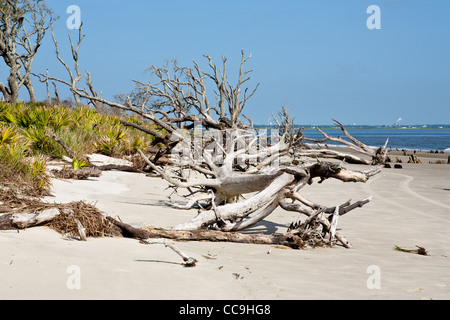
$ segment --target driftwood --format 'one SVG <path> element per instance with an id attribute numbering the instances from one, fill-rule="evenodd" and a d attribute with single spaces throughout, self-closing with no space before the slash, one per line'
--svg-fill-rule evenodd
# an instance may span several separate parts
<path id="1" fill-rule="evenodd" d="M 0 230 L 11 230 L 22 229 L 31 227 L 38 226 L 51 221 L 60 214 L 59 210 L 55 208 L 50 208 L 37 213 L 13 213 L 0 215 Z"/>
<path id="2" fill-rule="evenodd" d="M 192 267 L 195 266 L 198 261 L 194 258 L 189 256 L 176 246 L 174 242 L 167 239 L 161 238 L 157 239 L 142 239 L 140 242 L 144 244 L 162 244 L 171 249 L 179 255 L 181 256 L 184 262 L 184 266 L 188 267 Z"/>
<path id="3" fill-rule="evenodd" d="M 60 145 L 62 145 L 61 146 L 71 159 L 77 158 L 76 157 L 74 153 L 61 138 L 59 138 L 56 134 L 48 132 L 45 136 L 52 139 Z"/>
<path id="4" fill-rule="evenodd" d="M 303 151 L 303 153 L 309 155 L 309 156 L 317 154 L 323 157 L 331 157 L 356 163 L 377 165 L 386 163 L 388 138 L 383 147 L 374 149 L 366 145 L 352 136 L 341 123 L 334 119 L 333 120 L 339 127 L 347 138 L 347 140 L 340 137 L 332 137 L 320 129 L 316 129 L 325 137 L 321 140 L 306 138 L 303 139 L 316 143 L 323 143 L 329 141 L 337 142 L 344 145 L 357 153 L 370 157 L 370 160 L 365 159 L 354 155 L 347 154 L 325 149 Z"/>
<path id="5" fill-rule="evenodd" d="M 95 167 L 87 167 L 80 169 L 75 170 L 71 168 L 64 167 L 64 168 L 60 170 L 56 169 L 52 169 L 51 172 L 52 174 L 55 178 L 66 179 L 85 180 L 91 177 L 99 177 L 101 174 L 101 170 Z"/>
<path id="6" fill-rule="evenodd" d="M 0 214 L 0 230 L 17 230 L 44 225 L 48 226 L 66 236 L 70 234 L 73 236 L 78 235 L 81 241 L 87 241 L 88 236 L 94 236 L 99 233 L 105 236 L 131 236 L 135 238 L 140 239 L 142 243 L 149 244 L 162 244 L 170 248 L 182 257 L 185 266 L 195 266 L 196 259 L 188 256 L 175 245 L 174 242 L 166 238 L 152 238 L 144 239 L 137 234 L 131 235 L 128 230 L 138 230 L 130 226 L 126 228 L 118 221 L 112 218 L 104 216 L 100 211 L 89 205 L 80 202 L 67 205 L 62 204 L 58 205 L 53 203 L 53 207 L 41 210 L 34 213 L 16 213 Z M 40 203 L 36 200 L 19 199 L 13 196 L 14 200 L 15 204 L 22 203 L 21 208 L 24 210 L 35 210 L 40 207 L 44 208 L 52 206 L 51 204 Z M 6 205 L 4 211 L 13 211 L 15 210 Z M 114 228 L 116 225 L 121 227 Z"/>
<path id="7" fill-rule="evenodd" d="M 74 219 L 75 223 L 76 223 L 78 232 L 81 240 L 83 241 L 87 241 L 87 239 L 86 232 L 84 227 L 78 219 Z"/>
<path id="8" fill-rule="evenodd" d="M 138 169 L 131 166 L 126 165 L 110 164 L 105 164 L 107 165 L 95 166 L 93 167 L 101 171 L 105 171 L 114 170 L 126 172 L 143 173 L 143 171 Z"/>
<path id="9" fill-rule="evenodd" d="M 412 154 L 409 156 L 408 163 L 416 163 L 420 164 L 423 162 L 415 155 L 417 154 Z"/>
<path id="10" fill-rule="evenodd" d="M 151 226 L 140 228 L 136 228 L 114 219 L 109 218 L 114 224 L 122 229 L 124 236 L 132 237 L 138 239 L 143 240 L 156 238 L 160 238 L 183 241 L 201 241 L 224 242 L 244 243 L 278 245 L 283 245 L 295 248 L 301 247 L 303 243 L 299 237 L 294 235 L 270 235 L 249 233 L 227 232 L 216 230 L 207 230 L 203 229 L 197 230 L 174 230 L 152 227 Z"/>
<path id="11" fill-rule="evenodd" d="M 395 246 L 394 249 L 396 251 L 411 253 L 420 255 L 424 255 L 427 256 L 428 254 L 427 250 L 423 247 L 417 246 L 416 245 L 417 249 L 405 249 L 401 247 L 397 246 Z"/>
<path id="12" fill-rule="evenodd" d="M 274 245 L 282 245 L 294 248 L 300 248 L 312 245 L 324 245 L 312 238 L 313 234 L 301 230 L 300 226 L 308 225 L 315 221 L 326 226 L 330 227 L 329 221 L 324 216 L 330 213 L 332 208 L 323 208 L 320 215 L 316 213 L 309 214 L 309 219 L 301 224 L 291 224 L 286 234 L 263 234 L 232 232 L 217 230 L 198 229 L 194 230 L 174 230 L 151 227 L 136 228 L 111 217 L 105 216 L 96 208 L 81 202 L 66 204 L 50 204 L 40 203 L 36 200 L 31 201 L 14 199 L 14 205 L 18 205 L 24 210 L 37 211 L 33 213 L 12 213 L 0 215 L 0 230 L 12 230 L 28 228 L 42 225 L 46 225 L 65 235 L 72 232 L 72 235 L 79 235 L 82 240 L 86 240 L 89 236 L 119 236 L 135 238 L 139 240 L 158 239 L 201 241 L 228 242 Z M 351 204 L 349 201 L 335 209 L 332 213 L 342 215 L 369 202 L 369 199 Z M 306 208 L 294 208 L 284 203 L 282 207 L 288 210 L 302 211 Z M 335 235 L 345 246 L 348 242 L 336 233 Z M 14 209 L 7 207 L 9 211 Z M 41 206 L 42 210 L 38 211 Z"/>
<path id="13" fill-rule="evenodd" d="M 138 150 L 138 154 L 152 170 L 169 183 L 176 193 L 180 188 L 189 191 L 184 205 L 177 204 L 178 208 L 190 209 L 196 206 L 201 207 L 196 216 L 167 230 L 157 229 L 152 230 L 132 228 L 116 221 L 114 225 L 140 239 L 152 239 L 156 238 L 188 240 L 202 239 L 258 243 L 274 243 L 300 247 L 307 245 L 332 245 L 337 242 L 348 248 L 352 246 L 337 230 L 339 216 L 369 202 L 370 198 L 353 203 L 337 204 L 331 209 L 304 198 L 301 194 L 301 189 L 315 182 L 322 183 L 328 179 L 336 179 L 345 183 L 364 183 L 372 176 L 380 172 L 386 160 L 386 146 L 374 149 L 355 139 L 340 122 L 334 120 L 344 134 L 345 138 L 331 136 L 319 129 L 325 138 L 318 140 L 304 138 L 301 128 L 296 128 L 293 121 L 284 107 L 275 119 L 278 126 L 269 130 L 255 129 L 251 120 L 243 114 L 244 107 L 259 85 L 253 90 L 244 87 L 250 79 L 251 70 L 245 70 L 244 65 L 249 58 L 242 52 L 236 84 L 231 84 L 227 74 L 226 57 L 222 57 L 222 71 L 215 65 L 210 56 L 205 56 L 209 67 L 205 72 L 197 62 L 193 60 L 193 67 L 181 67 L 173 60 L 171 69 L 152 66 L 149 70 L 155 81 L 146 82 L 134 80 L 136 87 L 132 94 L 124 96 L 117 102 L 108 101 L 95 92 L 88 71 L 86 79 L 87 89 L 77 85 L 81 74 L 78 69 L 78 54 L 73 55 L 77 78 L 68 70 L 71 82 L 46 76 L 51 80 L 67 85 L 75 96 L 96 106 L 101 104 L 135 113 L 145 122 L 153 124 L 152 130 L 123 120 L 121 124 L 154 136 L 156 141 L 165 145 L 151 161 L 148 150 Z M 297 212 L 306 219 L 292 223 L 286 235 L 249 235 L 243 231 L 266 218 L 278 207 Z M 334 151 L 322 146 L 327 141 L 337 142 L 347 147 L 351 152 Z M 373 166 L 365 170 L 352 170 L 344 167 L 344 162 Z M 83 37 L 80 30 L 76 54 Z M 157 161 L 164 156 L 170 160 L 165 163 Z M 208 97 L 207 92 L 214 92 L 214 98 Z M 242 117 L 249 123 L 243 124 Z"/>

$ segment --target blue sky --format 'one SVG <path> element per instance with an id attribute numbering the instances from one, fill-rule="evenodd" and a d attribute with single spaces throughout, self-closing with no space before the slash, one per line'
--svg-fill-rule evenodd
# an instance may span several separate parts
<path id="1" fill-rule="evenodd" d="M 144 70 L 152 65 L 161 66 L 169 59 L 176 58 L 180 65 L 191 66 L 194 59 L 206 68 L 204 54 L 210 54 L 219 65 L 222 54 L 227 56 L 230 77 L 237 73 L 241 49 L 252 56 L 246 67 L 253 70 L 252 80 L 248 84 L 251 89 L 259 82 L 260 86 L 243 112 L 259 124 L 268 124 L 284 104 L 299 124 L 331 124 L 332 117 L 346 124 L 392 124 L 402 117 L 401 124 L 427 124 L 450 123 L 450 0 L 308 0 L 167 0 L 163 1 L 143 0 L 94 0 L 86 1 L 46 0 L 60 18 L 55 25 L 56 36 L 66 61 L 70 62 L 66 22 L 70 15 L 66 13 L 68 5 L 75 4 L 80 7 L 85 37 L 80 53 L 81 69 L 90 71 L 94 85 L 107 99 L 113 99 L 114 94 L 129 92 L 133 86 L 132 79 L 147 81 L 150 77 Z M 53 44 L 49 35 L 38 53 L 34 66 L 34 73 L 44 72 L 48 68 L 51 75 L 67 77 L 56 59 Z M 379 5 L 381 12 L 381 30 L 369 30 L 365 24 L 370 15 L 366 12 L 368 5 Z M 35 87 L 39 99 L 46 99 L 45 86 L 36 82 Z M 71 96 L 60 87 L 62 97 Z"/>

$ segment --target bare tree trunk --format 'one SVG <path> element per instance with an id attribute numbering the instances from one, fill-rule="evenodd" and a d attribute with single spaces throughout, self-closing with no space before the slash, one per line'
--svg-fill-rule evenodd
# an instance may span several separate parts
<path id="1" fill-rule="evenodd" d="M 17 66 L 11 68 L 10 76 L 8 78 L 8 83 L 10 92 L 9 95 L 6 100 L 7 100 L 7 102 L 13 105 L 17 103 L 18 98 L 19 94 L 19 87 L 17 74 L 18 70 Z"/>
<path id="2" fill-rule="evenodd" d="M 54 87 L 54 91 L 56 100 L 59 105 L 61 102 L 57 89 L 57 86 L 55 82 L 52 82 L 52 83 Z"/>
<path id="3" fill-rule="evenodd" d="M 258 244 L 283 245 L 295 248 L 298 248 L 302 246 L 302 241 L 298 236 L 292 235 L 283 235 L 279 234 L 275 235 L 253 234 L 249 234 L 234 232 L 228 232 L 213 230 L 169 230 L 160 228 L 150 227 L 136 228 L 112 218 L 108 217 L 114 224 L 122 229 L 125 236 L 132 237 L 138 239 L 143 239 L 161 238 L 182 241 L 201 241 L 224 242 L 247 243 Z"/>
<path id="4" fill-rule="evenodd" d="M 29 98 L 31 102 L 37 102 L 36 97 L 33 84 L 32 84 L 30 76 L 28 76 L 28 77 L 24 84 L 27 89 L 29 94 Z"/>
<path id="5" fill-rule="evenodd" d="M 8 87 L 2 83 L 0 81 L 0 90 L 3 95 L 3 97 L 6 102 L 10 101 L 10 95 L 11 91 L 10 91 L 9 87 Z"/>

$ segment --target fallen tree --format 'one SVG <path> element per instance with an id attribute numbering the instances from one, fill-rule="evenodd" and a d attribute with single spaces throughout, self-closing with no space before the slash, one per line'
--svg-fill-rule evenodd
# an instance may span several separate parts
<path id="1" fill-rule="evenodd" d="M 0 192 L 0 198 L 3 214 L 0 214 L 0 230 L 19 230 L 39 226 L 47 226 L 63 235 L 66 239 L 77 238 L 84 241 L 89 237 L 129 237 L 137 239 L 146 244 L 153 244 L 157 243 L 166 245 L 178 253 L 183 259 L 186 266 L 195 266 L 196 259 L 188 257 L 171 242 L 165 240 L 229 242 L 274 245 L 281 245 L 297 249 L 309 246 L 320 246 L 324 244 L 322 237 L 318 232 L 317 228 L 311 228 L 315 222 L 324 225 L 330 230 L 331 225 L 329 221 L 322 215 L 308 213 L 309 219 L 303 223 L 291 224 L 286 234 L 262 234 L 231 232 L 207 229 L 187 230 L 173 230 L 151 227 L 136 228 L 119 220 L 106 215 L 95 207 L 82 201 L 63 204 L 52 203 L 45 203 L 35 199 L 20 197 L 11 192 Z M 371 200 L 367 199 L 353 204 L 347 202 L 335 208 L 323 208 L 320 213 L 325 214 L 342 215 L 355 208 L 362 206 Z M 351 247 L 344 238 L 335 233 L 335 237 L 347 247 Z M 281 205 L 287 210 L 300 210 L 289 204 Z"/>
<path id="2" fill-rule="evenodd" d="M 119 102 L 108 101 L 96 93 L 88 71 L 85 88 L 78 86 L 81 74 L 76 67 L 77 78 L 67 81 L 47 76 L 45 78 L 67 85 L 77 98 L 84 99 L 97 108 L 103 105 L 132 112 L 140 116 L 144 121 L 156 125 L 154 131 L 139 125 L 123 121 L 124 125 L 154 136 L 156 141 L 163 145 L 151 161 L 148 150 L 136 150 L 153 171 L 170 183 L 175 193 L 182 189 L 188 191 L 185 205 L 174 204 L 177 208 L 184 209 L 198 208 L 199 212 L 195 217 L 168 230 L 155 228 L 137 229 L 115 220 L 110 220 L 115 226 L 141 240 L 159 237 L 177 240 L 202 240 L 281 244 L 299 248 L 308 245 L 332 245 L 337 242 L 348 248 L 352 245 L 336 231 L 339 216 L 368 203 L 371 198 L 329 207 L 312 202 L 301 195 L 301 189 L 317 181 L 321 183 L 327 179 L 336 179 L 345 182 L 364 183 L 372 176 L 380 172 L 386 156 L 386 145 L 375 150 L 367 146 L 350 135 L 341 123 L 335 121 L 348 139 L 332 137 L 320 130 L 325 137 L 319 141 L 305 138 L 300 128 L 295 128 L 293 120 L 284 106 L 275 120 L 278 126 L 267 130 L 255 128 L 251 120 L 243 114 L 243 109 L 258 87 L 251 90 L 243 87 L 250 79 L 251 70 L 243 69 L 248 58 L 242 52 L 236 85 L 228 81 L 226 57 L 222 57 L 222 70 L 218 70 L 211 57 L 207 55 L 208 71 L 203 71 L 197 62 L 193 60 L 193 67 L 181 67 L 173 60 L 171 69 L 152 66 L 149 70 L 156 81 L 143 82 L 135 80 L 136 87 L 133 94 L 124 96 Z M 286 235 L 252 235 L 241 232 L 266 218 L 277 208 L 297 212 L 306 218 L 292 222 Z M 327 141 L 339 142 L 348 147 L 351 153 L 332 150 L 319 145 Z M 344 167 L 345 162 L 372 166 L 364 170 L 352 170 Z M 80 27 L 77 46 L 71 42 L 72 51 L 77 53 L 82 36 Z M 209 99 L 207 86 L 212 83 L 215 99 Z M 154 160 L 162 156 L 171 160 L 162 165 Z M 73 55 L 74 62 L 78 67 L 78 53 Z"/>

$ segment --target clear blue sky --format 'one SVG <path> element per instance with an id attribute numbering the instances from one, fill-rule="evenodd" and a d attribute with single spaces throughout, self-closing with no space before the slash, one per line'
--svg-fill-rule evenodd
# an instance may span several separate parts
<path id="1" fill-rule="evenodd" d="M 143 0 L 94 0 L 85 1 L 47 0 L 47 4 L 61 17 L 55 25 L 57 38 L 66 60 L 70 63 L 70 53 L 68 49 L 66 20 L 70 16 L 65 11 L 72 3 L 80 6 L 85 38 L 80 52 L 81 68 L 90 71 L 95 86 L 107 99 L 113 99 L 114 94 L 128 92 L 133 88 L 132 79 L 145 81 L 149 79 L 145 69 L 152 65 L 162 66 L 167 59 L 176 58 L 180 65 L 191 66 L 194 59 L 206 67 L 203 55 L 210 54 L 219 65 L 221 55 L 228 55 L 228 72 L 237 72 L 241 49 L 252 56 L 246 67 L 253 70 L 250 89 L 260 82 L 260 87 L 243 112 L 259 124 L 268 124 L 272 113 L 276 114 L 282 105 L 289 108 L 298 124 L 330 124 L 333 117 L 346 124 L 392 124 L 402 117 L 401 124 L 427 124 L 450 123 L 450 0 L 444 0 L 248 0 L 167 0 L 163 1 Z M 51 75 L 66 77 L 56 58 L 50 35 L 41 48 L 35 61 L 34 72 L 44 72 L 47 67 Z M 381 30 L 369 30 L 365 24 L 370 15 L 366 12 L 368 5 L 378 5 L 381 10 Z M 46 99 L 45 86 L 36 83 L 35 88 L 40 99 Z M 64 93 L 62 97 L 69 97 L 69 93 Z"/>

